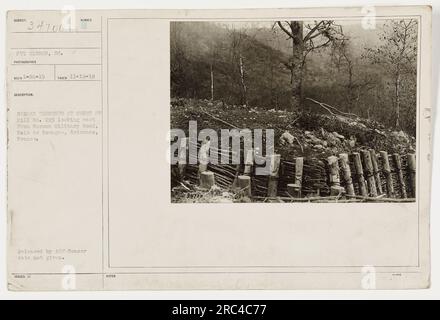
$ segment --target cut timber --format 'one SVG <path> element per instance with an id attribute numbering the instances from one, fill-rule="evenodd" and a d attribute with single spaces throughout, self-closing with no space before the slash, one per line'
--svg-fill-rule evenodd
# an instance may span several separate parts
<path id="1" fill-rule="evenodd" d="M 405 183 L 402 170 L 401 159 L 399 154 L 396 153 L 392 155 L 395 163 L 396 168 L 398 177 L 398 180 L 401 192 L 401 197 L 405 199 L 407 196 Z"/>
<path id="2" fill-rule="evenodd" d="M 341 166 L 346 187 L 346 191 L 347 195 L 351 196 L 355 195 L 353 183 L 351 175 L 351 170 L 348 161 L 348 154 L 343 153 L 339 155 Z"/>
<path id="3" fill-rule="evenodd" d="M 408 154 L 407 157 L 407 161 L 409 174 L 410 182 L 411 193 L 412 197 L 416 198 L 416 155 L 414 154 Z"/>
<path id="4" fill-rule="evenodd" d="M 332 196 L 336 196 L 341 195 L 345 192 L 344 188 L 340 186 L 340 178 L 339 169 L 338 158 L 335 156 L 331 156 L 327 158 L 327 159 L 329 167 L 330 177 L 330 185 L 331 183 L 330 191 L 331 191 L 330 195 Z"/>
<path id="5" fill-rule="evenodd" d="M 380 195 L 383 194 L 382 184 L 378 166 L 377 155 L 374 149 L 370 149 L 369 151 L 373 167 L 373 173 L 375 178 L 377 190 Z"/>
<path id="6" fill-rule="evenodd" d="M 188 142 L 188 138 L 182 138 L 180 142 L 180 144 L 178 152 L 178 166 L 179 178 L 181 182 L 185 176 L 186 166 L 188 162 L 187 161 L 187 156 Z"/>
<path id="7" fill-rule="evenodd" d="M 368 196 L 367 188 L 365 179 L 363 173 L 363 169 L 360 154 L 356 152 L 352 154 L 354 165 L 355 168 L 357 181 L 359 185 L 359 189 L 362 196 Z"/>
<path id="8" fill-rule="evenodd" d="M 241 168 L 240 164 L 237 164 L 235 168 L 234 181 L 233 179 L 232 187 L 233 189 L 237 187 L 238 181 L 238 177 L 240 174 L 240 166 Z"/>
<path id="9" fill-rule="evenodd" d="M 273 154 L 269 156 L 270 166 L 269 175 L 274 177 L 278 177 L 279 173 L 279 169 L 280 165 L 281 155 L 279 154 Z"/>
<path id="10" fill-rule="evenodd" d="M 339 171 L 338 158 L 334 156 L 331 156 L 327 158 L 330 174 L 330 182 L 331 186 L 340 186 L 340 178 Z"/>
<path id="11" fill-rule="evenodd" d="M 280 163 L 280 157 L 282 157 L 278 154 L 272 154 L 274 155 L 270 155 L 268 161 L 270 161 L 270 168 L 268 180 L 268 188 L 267 193 L 268 197 L 276 197 L 277 195 L 278 183 L 278 179 Z"/>
<path id="12" fill-rule="evenodd" d="M 304 158 L 302 157 L 297 157 L 295 161 L 295 181 L 294 185 L 296 186 L 297 190 L 297 191 L 295 194 L 299 197 L 301 197 L 302 180 L 303 174 L 303 170 Z"/>
<path id="13" fill-rule="evenodd" d="M 210 142 L 211 141 L 207 140 L 203 142 L 199 150 L 198 158 L 199 160 L 199 174 L 207 170 L 209 160 Z"/>
<path id="14" fill-rule="evenodd" d="M 362 150 L 362 155 L 364 166 L 364 172 L 367 179 L 367 182 L 369 191 L 369 195 L 373 197 L 377 197 L 377 193 L 375 180 L 373 172 L 373 166 L 370 152 L 366 150 Z"/>
<path id="15" fill-rule="evenodd" d="M 200 187 L 206 189 L 211 189 L 211 187 L 215 185 L 215 177 L 213 172 L 209 171 L 205 171 L 200 173 Z"/>
<path id="16" fill-rule="evenodd" d="M 380 151 L 380 153 L 382 160 L 383 171 L 386 178 L 386 180 L 387 194 L 389 198 L 394 198 L 395 196 L 394 188 L 391 174 L 391 170 L 389 160 L 388 153 L 385 151 Z"/>
<path id="17" fill-rule="evenodd" d="M 246 153 L 245 158 L 244 175 L 251 175 L 254 162 L 254 151 L 253 149 L 249 149 Z"/>
<path id="18" fill-rule="evenodd" d="M 251 177 L 246 175 L 240 175 L 239 177 L 238 175 L 237 182 L 238 187 L 243 193 L 243 194 L 249 197 L 251 197 L 252 194 L 251 189 Z"/>

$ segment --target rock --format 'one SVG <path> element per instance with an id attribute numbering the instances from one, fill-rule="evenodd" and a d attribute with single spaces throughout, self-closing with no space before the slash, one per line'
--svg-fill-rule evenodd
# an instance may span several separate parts
<path id="1" fill-rule="evenodd" d="M 286 131 L 281 135 L 280 140 L 280 142 L 283 144 L 288 143 L 286 144 L 292 145 L 294 142 L 294 136 L 287 131 Z"/>
<path id="2" fill-rule="evenodd" d="M 322 144 L 322 140 L 318 138 L 312 133 L 308 131 L 305 132 L 306 137 L 309 141 L 310 142 L 313 144 Z"/>
<path id="3" fill-rule="evenodd" d="M 336 146 L 341 143 L 341 142 L 338 137 L 337 137 L 333 134 L 332 133 L 328 133 L 326 137 L 326 139 L 328 143 L 329 146 Z"/>
<path id="4" fill-rule="evenodd" d="M 345 140 L 344 139 L 346 138 L 344 136 L 336 132 L 333 132 L 332 134 L 339 139 Z"/>
<path id="5" fill-rule="evenodd" d="M 221 196 L 222 194 L 222 198 L 223 197 L 227 198 L 233 196 L 228 192 L 222 192 Z"/>
<path id="6" fill-rule="evenodd" d="M 356 141 L 351 139 L 347 141 L 349 142 L 348 143 L 351 148 L 355 147 Z"/>
<path id="7" fill-rule="evenodd" d="M 311 142 L 314 144 L 322 144 L 322 140 L 313 136 L 312 138 L 311 136 Z"/>
<path id="8" fill-rule="evenodd" d="M 409 143 L 409 139 L 410 140 L 408 136 L 405 132 L 401 131 L 393 131 L 391 134 L 391 136 L 400 142 Z"/>

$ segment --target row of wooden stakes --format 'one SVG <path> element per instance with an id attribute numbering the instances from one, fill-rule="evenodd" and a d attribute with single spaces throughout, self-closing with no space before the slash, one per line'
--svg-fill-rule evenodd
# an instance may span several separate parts
<path id="1" fill-rule="evenodd" d="M 400 190 L 395 190 L 389 156 L 386 151 L 380 151 L 378 155 L 374 149 L 351 153 L 350 157 L 347 153 L 342 153 L 338 156 L 329 156 L 326 160 L 329 174 L 328 179 L 330 186 L 330 196 L 362 197 L 368 197 L 372 198 L 383 197 L 395 199 L 397 194 L 404 199 L 411 198 L 406 189 L 409 188 L 415 196 L 416 180 L 416 159 L 415 154 L 407 154 L 407 166 L 410 186 L 406 186 L 402 165 L 401 156 L 396 153 L 392 154 L 393 167 L 397 177 L 396 185 Z M 237 165 L 237 172 L 231 187 L 241 191 L 244 195 L 252 197 L 251 178 L 253 170 L 255 155 L 253 150 L 248 150 L 244 160 L 244 167 L 240 173 Z M 270 164 L 266 173 L 268 177 L 267 190 L 267 197 L 277 197 L 281 155 L 273 154 L 265 158 Z M 295 166 L 294 177 L 291 182 L 287 184 L 287 194 L 293 198 L 302 198 L 302 186 L 304 158 L 297 156 L 294 160 Z M 201 188 L 210 189 L 215 183 L 215 173 L 209 170 L 206 163 L 199 163 L 199 183 Z M 203 152 L 203 155 L 199 154 L 199 158 L 208 159 L 209 148 L 200 148 L 199 153 Z M 186 160 L 178 164 L 179 172 L 184 173 Z M 357 194 L 355 194 L 354 184 L 357 184 Z M 381 170 L 379 167 L 378 156 L 381 160 Z M 351 162 L 355 172 L 351 170 L 350 162 Z M 382 180 L 383 176 L 385 180 L 383 184 Z"/>

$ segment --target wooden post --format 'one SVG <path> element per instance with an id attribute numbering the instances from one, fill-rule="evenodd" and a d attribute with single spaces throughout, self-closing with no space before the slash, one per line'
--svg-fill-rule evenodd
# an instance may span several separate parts
<path id="1" fill-rule="evenodd" d="M 292 184 L 287 184 L 287 192 L 292 196 L 296 198 L 300 198 L 301 196 L 302 180 L 303 170 L 303 166 L 304 158 L 302 157 L 297 157 L 295 160 L 295 174 L 294 183 Z"/>
<path id="2" fill-rule="evenodd" d="M 303 165 L 304 161 L 303 157 L 297 157 L 295 161 L 295 184 L 298 186 L 300 195 L 301 196 L 302 179 L 303 173 Z"/>
<path id="3" fill-rule="evenodd" d="M 382 184 L 380 176 L 378 164 L 377 157 L 376 153 L 374 149 L 370 149 L 369 151 L 373 167 L 373 173 L 375 178 L 377 190 L 380 195 L 383 194 Z"/>
<path id="4" fill-rule="evenodd" d="M 407 157 L 408 168 L 410 180 L 411 196 L 415 198 L 416 196 L 416 155 L 414 154 L 408 154 Z"/>
<path id="5" fill-rule="evenodd" d="M 401 163 L 401 159 L 399 154 L 395 153 L 394 155 L 393 153 L 393 157 L 395 164 L 397 172 L 399 185 L 401 190 L 401 194 L 402 198 L 407 198 L 405 183 L 403 176 L 402 168 Z"/>
<path id="6" fill-rule="evenodd" d="M 377 197 L 377 193 L 375 179 L 373 173 L 373 166 L 370 152 L 366 150 L 362 150 L 362 156 L 365 167 L 364 166 L 364 171 L 367 178 L 367 182 L 369 191 L 369 195 L 373 197 Z"/>
<path id="7" fill-rule="evenodd" d="M 268 180 L 268 185 L 267 196 L 270 197 L 276 197 L 277 195 L 279 169 L 280 165 L 280 155 L 278 154 L 273 154 L 269 157 L 268 161 L 270 161 L 270 168 Z"/>
<path id="8" fill-rule="evenodd" d="M 355 169 L 356 173 L 356 177 L 359 185 L 359 189 L 362 196 L 368 196 L 367 188 L 366 186 L 366 182 L 363 173 L 363 169 L 360 154 L 356 152 L 352 154 Z"/>
<path id="9" fill-rule="evenodd" d="M 333 156 L 331 156 L 327 158 L 330 174 L 330 184 L 333 186 L 340 186 L 340 181 L 339 168 L 338 161 L 337 157 Z"/>
<path id="10" fill-rule="evenodd" d="M 251 177 L 246 175 L 239 175 L 237 181 L 238 187 L 243 193 L 245 195 L 249 197 L 251 197 L 252 192 L 251 191 Z"/>
<path id="11" fill-rule="evenodd" d="M 206 189 L 211 189 L 211 187 L 215 185 L 215 177 L 213 172 L 209 171 L 204 171 L 200 173 L 200 187 Z"/>
<path id="12" fill-rule="evenodd" d="M 187 163 L 188 163 L 187 158 L 188 138 L 182 138 L 180 142 L 178 157 L 178 165 L 179 179 L 182 181 L 184 177 Z"/>
<path id="13" fill-rule="evenodd" d="M 382 159 L 383 167 L 383 171 L 386 178 L 386 182 L 387 192 L 388 197 L 393 198 L 395 197 L 395 195 L 393 183 L 391 175 L 391 171 L 388 154 L 386 151 L 380 151 L 380 154 Z"/>
<path id="14" fill-rule="evenodd" d="M 343 187 L 340 186 L 340 178 L 339 169 L 338 158 L 335 156 L 331 156 L 327 158 L 330 174 L 330 179 L 331 189 L 330 187 L 331 192 L 331 196 L 335 196 L 340 195 L 345 191 Z"/>
<path id="15" fill-rule="evenodd" d="M 249 149 L 246 154 L 245 157 L 244 175 L 249 175 L 249 177 L 252 173 L 252 169 L 254 162 L 254 151 L 253 149 Z"/>
<path id="16" fill-rule="evenodd" d="M 235 168 L 235 174 L 233 182 L 231 187 L 234 189 L 237 187 L 238 183 L 238 177 L 240 174 L 240 166 L 241 168 L 240 164 L 237 164 Z"/>
<path id="17" fill-rule="evenodd" d="M 341 196 L 345 194 L 345 190 L 344 187 L 338 186 L 331 186 L 330 189 L 330 196 Z"/>
<path id="18" fill-rule="evenodd" d="M 355 195 L 353 183 L 351 175 L 351 170 L 348 161 L 348 154 L 344 153 L 339 155 L 340 160 L 343 173 L 343 177 L 346 185 L 346 190 L 347 194 L 351 196 Z"/>
<path id="19" fill-rule="evenodd" d="M 210 146 L 210 142 L 211 141 L 207 140 L 203 142 L 199 150 L 199 174 L 207 170 L 208 165 L 209 161 L 209 154 Z"/>

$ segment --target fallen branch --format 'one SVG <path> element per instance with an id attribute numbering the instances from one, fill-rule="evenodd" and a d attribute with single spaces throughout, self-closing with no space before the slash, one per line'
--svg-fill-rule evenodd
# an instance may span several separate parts
<path id="1" fill-rule="evenodd" d="M 355 114 L 351 113 L 343 112 L 338 109 L 335 107 L 325 103 L 321 103 L 324 105 L 334 110 L 342 115 L 347 116 L 353 116 L 357 118 L 359 118 L 359 116 Z"/>
<path id="2" fill-rule="evenodd" d="M 202 108 L 201 107 L 201 111 L 212 118 L 229 126 L 236 129 L 240 129 L 238 127 L 232 124 L 217 117 L 209 113 Z"/>
<path id="3" fill-rule="evenodd" d="M 303 146 L 300 142 L 298 138 L 295 136 L 294 137 L 301 149 L 301 152 L 304 152 Z"/>
<path id="4" fill-rule="evenodd" d="M 191 189 L 187 187 L 184 183 L 180 182 L 179 183 L 182 187 L 188 191 L 191 191 Z"/>
<path id="5" fill-rule="evenodd" d="M 351 198 L 368 201 L 369 202 L 415 202 L 416 199 L 414 198 L 398 199 L 400 198 L 387 198 L 386 199 L 385 194 L 377 197 L 368 197 L 353 195 L 346 195 L 347 198 Z"/>
<path id="6" fill-rule="evenodd" d="M 316 104 L 317 104 L 323 108 L 327 111 L 332 115 L 337 116 L 350 117 L 354 117 L 359 118 L 358 114 L 357 116 L 356 114 L 343 112 L 338 109 L 335 107 L 325 103 L 321 102 L 318 101 L 311 98 L 304 98 Z M 335 111 L 336 113 L 332 112 Z"/>
<path id="7" fill-rule="evenodd" d="M 352 202 L 358 200 L 358 201 L 377 202 L 414 202 L 416 199 L 405 199 L 385 198 L 383 195 L 376 197 L 353 196 L 346 195 L 344 196 L 351 199 L 343 199 L 341 195 L 336 196 L 318 197 L 307 197 L 303 198 L 287 197 L 274 197 L 254 196 L 251 198 L 256 199 L 262 199 L 263 201 L 272 200 L 279 200 L 295 202 L 306 202 L 313 201 L 326 202 L 330 200 L 345 202 Z"/>
<path id="8" fill-rule="evenodd" d="M 382 200 L 385 196 L 385 194 L 381 194 L 383 195 L 380 195 L 376 197 L 372 197 L 356 195 L 346 195 L 346 197 L 351 198 L 359 199 L 364 200 Z"/>
<path id="9" fill-rule="evenodd" d="M 310 98 L 305 98 L 305 100 L 308 100 L 320 106 L 332 115 L 336 116 L 336 114 L 332 112 L 329 108 L 323 105 L 323 103 L 322 103 Z"/>
<path id="10" fill-rule="evenodd" d="M 251 197 L 254 199 L 273 200 L 293 201 L 296 202 L 305 202 L 323 200 L 339 200 L 340 196 L 317 197 L 307 197 L 303 198 L 287 197 L 272 197 L 256 196 Z"/>

